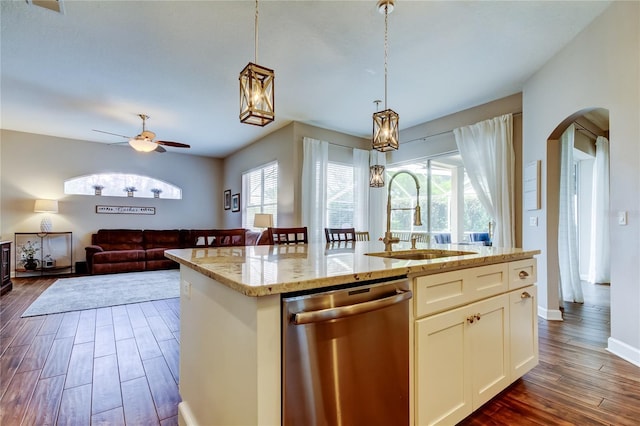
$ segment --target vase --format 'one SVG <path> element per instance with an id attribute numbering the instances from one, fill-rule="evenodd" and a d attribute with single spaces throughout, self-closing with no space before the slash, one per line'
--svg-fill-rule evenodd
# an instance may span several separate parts
<path id="1" fill-rule="evenodd" d="M 131 191 L 127 191 L 127 196 L 129 197 L 133 197 L 134 195 L 135 194 Z"/>
<path id="2" fill-rule="evenodd" d="M 24 265 L 25 270 L 27 270 L 32 271 L 37 269 L 38 265 L 38 260 L 34 259 L 33 257 L 30 257 L 25 260 Z"/>

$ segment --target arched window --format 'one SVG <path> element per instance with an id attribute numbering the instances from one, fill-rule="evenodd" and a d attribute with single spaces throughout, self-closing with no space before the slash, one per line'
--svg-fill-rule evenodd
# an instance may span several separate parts
<path id="1" fill-rule="evenodd" d="M 158 179 L 140 175 L 120 173 L 103 173 L 77 177 L 66 180 L 64 184 L 64 194 L 110 196 L 123 197 L 132 196 L 140 198 L 151 198 L 182 199 L 182 193 L 181 188 Z"/>

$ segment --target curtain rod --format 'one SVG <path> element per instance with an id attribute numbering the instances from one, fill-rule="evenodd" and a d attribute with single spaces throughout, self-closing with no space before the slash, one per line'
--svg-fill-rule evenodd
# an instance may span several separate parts
<path id="1" fill-rule="evenodd" d="M 588 129 L 579 123 L 575 121 L 571 124 L 573 124 L 578 128 L 576 129 L 581 130 L 589 133 L 595 137 L 597 139 L 598 136 L 602 136 L 604 135 L 599 135 Z"/>
<path id="2" fill-rule="evenodd" d="M 453 128 L 452 130 L 443 131 L 435 134 L 425 136 L 411 140 L 407 141 L 401 141 L 401 143 L 405 144 L 414 142 L 419 141 L 424 141 L 428 139 L 446 134 L 451 133 L 453 132 Z M 515 116 L 522 115 L 522 112 L 514 112 L 516 113 L 511 113 L 512 116 Z"/>

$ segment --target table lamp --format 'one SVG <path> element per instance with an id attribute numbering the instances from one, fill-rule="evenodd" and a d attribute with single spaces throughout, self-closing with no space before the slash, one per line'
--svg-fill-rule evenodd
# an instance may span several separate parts
<path id="1" fill-rule="evenodd" d="M 272 214 L 256 213 L 254 217 L 254 227 L 257 228 L 268 228 L 273 226 L 273 216 Z"/>
<path id="2" fill-rule="evenodd" d="M 40 199 L 35 201 L 34 212 L 51 213 L 58 213 L 58 200 L 44 200 Z M 51 219 L 49 215 L 44 215 L 41 221 L 40 228 L 41 232 L 52 232 L 52 223 Z"/>

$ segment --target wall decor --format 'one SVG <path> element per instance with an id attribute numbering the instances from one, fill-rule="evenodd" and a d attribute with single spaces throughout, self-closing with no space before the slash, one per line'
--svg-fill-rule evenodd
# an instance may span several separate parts
<path id="1" fill-rule="evenodd" d="M 224 207 L 225 210 L 229 210 L 231 207 L 231 190 L 229 189 L 224 191 L 223 203 Z"/>
<path id="2" fill-rule="evenodd" d="M 240 195 L 238 192 L 237 194 L 233 194 L 231 199 L 232 211 L 233 212 L 239 212 L 240 210 Z"/>
<path id="3" fill-rule="evenodd" d="M 155 207 L 149 207 L 127 206 L 114 206 L 100 205 L 96 205 L 96 213 L 101 214 L 132 214 L 151 215 L 155 215 Z"/>

